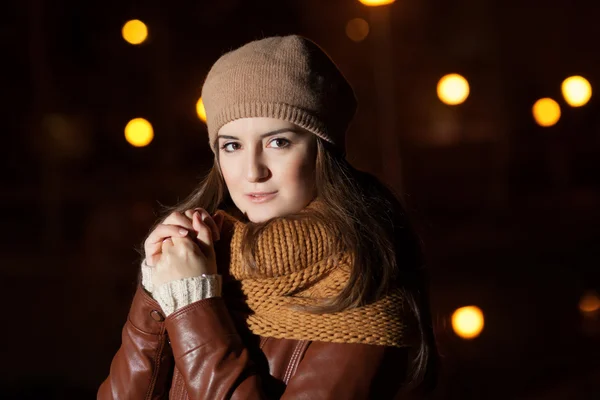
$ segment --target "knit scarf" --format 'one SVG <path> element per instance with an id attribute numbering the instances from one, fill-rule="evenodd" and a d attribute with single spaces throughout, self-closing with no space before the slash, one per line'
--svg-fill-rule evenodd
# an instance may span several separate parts
<path id="1" fill-rule="evenodd" d="M 320 314 L 297 310 L 293 306 L 314 306 L 337 295 L 347 284 L 352 264 L 352 254 L 345 249 L 338 234 L 329 230 L 315 219 L 294 220 L 283 218 L 276 219 L 259 235 L 255 251 L 256 269 L 244 264 L 242 254 L 242 242 L 247 224 L 225 213 L 225 225 L 230 225 L 229 244 L 229 269 L 225 273 L 224 296 L 241 296 L 249 312 L 245 313 L 245 322 L 252 333 L 266 337 L 345 343 L 359 343 L 401 347 L 408 346 L 406 312 L 403 308 L 403 298 L 399 290 L 394 290 L 373 303 L 339 312 Z"/>

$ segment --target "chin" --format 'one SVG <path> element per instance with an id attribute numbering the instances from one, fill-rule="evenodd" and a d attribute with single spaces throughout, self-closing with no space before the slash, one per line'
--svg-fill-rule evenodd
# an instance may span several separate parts
<path id="1" fill-rule="evenodd" d="M 246 212 L 249 220 L 255 223 L 261 223 L 273 218 L 285 215 L 285 213 L 277 212 L 277 210 L 272 207 L 269 208 L 268 206 L 263 210 L 257 209 L 254 207 L 250 206 Z"/>
<path id="2" fill-rule="evenodd" d="M 247 216 L 250 221 L 257 223 L 261 223 L 273 218 L 284 216 L 294 212 L 293 210 L 289 210 L 288 207 L 282 206 L 276 201 L 269 204 L 258 204 L 246 203 L 245 211 Z"/>

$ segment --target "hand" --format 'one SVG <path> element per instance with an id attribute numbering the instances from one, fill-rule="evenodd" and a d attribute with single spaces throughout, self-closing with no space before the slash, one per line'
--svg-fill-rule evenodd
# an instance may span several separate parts
<path id="1" fill-rule="evenodd" d="M 153 285 L 157 287 L 165 283 L 191 277 L 199 276 L 203 274 L 216 274 L 217 270 L 213 236 L 219 237 L 219 226 L 204 209 L 186 211 L 186 219 L 191 216 L 192 231 L 186 236 L 173 236 L 164 239 L 161 245 L 161 254 L 152 275 Z M 222 224 L 222 215 L 218 219 Z"/>
<path id="2" fill-rule="evenodd" d="M 204 211 L 198 208 L 194 210 L 188 210 L 184 214 L 177 212 L 172 213 L 160 224 L 153 230 L 144 242 L 145 257 L 147 265 L 154 267 L 160 258 L 162 251 L 163 240 L 174 237 L 186 237 L 190 232 L 194 232 L 193 237 L 197 236 L 194 230 L 192 222 L 192 215 L 195 210 Z M 216 241 L 220 239 L 220 231 L 223 221 L 222 214 L 218 211 L 215 215 L 214 220 L 208 221 L 209 226 L 213 229 L 213 240 Z"/>

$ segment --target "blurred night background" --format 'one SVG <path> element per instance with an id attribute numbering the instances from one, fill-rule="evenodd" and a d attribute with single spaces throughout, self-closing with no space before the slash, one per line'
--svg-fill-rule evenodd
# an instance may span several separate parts
<path id="1" fill-rule="evenodd" d="M 256 38 L 299 33 L 317 42 L 333 58 L 355 88 L 360 109 L 348 134 L 348 157 L 356 167 L 373 173 L 403 193 L 425 244 L 431 278 L 431 299 L 444 370 L 435 399 L 600 399 L 600 162 L 600 22 L 600 2 L 569 0 L 398 0 L 385 6 L 369 7 L 356 0 L 80 1 L 10 0 L 3 2 L 1 33 L 3 60 L 1 64 L 4 156 L 0 159 L 5 176 L 0 199 L 4 211 L 2 235 L 1 292 L 10 315 L 5 320 L 0 397 L 24 399 L 93 399 L 120 343 L 120 335 L 135 287 L 142 241 L 164 205 L 172 205 L 189 194 L 213 162 L 205 127 L 197 112 L 202 83 L 210 67 L 221 54 Z M 451 320 L 455 309 L 474 305 L 483 313 L 484 329 L 470 340 L 459 336 Z M 141 123 L 131 125 L 126 139 L 125 128 L 135 118 L 143 118 L 152 125 L 152 137 Z M 147 38 L 135 23 L 125 26 L 129 20 L 141 20 L 147 29 Z M 562 90 L 564 79 L 578 77 Z"/>

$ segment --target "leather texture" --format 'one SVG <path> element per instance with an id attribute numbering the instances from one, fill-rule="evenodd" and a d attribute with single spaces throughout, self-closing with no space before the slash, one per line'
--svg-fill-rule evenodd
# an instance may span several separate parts
<path id="1" fill-rule="evenodd" d="M 97 399 L 171 399 L 175 400 L 204 399 L 382 399 L 406 398 L 400 392 L 408 363 L 408 350 L 404 348 L 348 343 L 332 343 L 259 337 L 250 333 L 231 314 L 222 298 L 212 298 L 201 300 L 184 307 L 165 318 L 158 303 L 148 295 L 140 285 L 135 294 L 128 317 L 122 332 L 122 343 L 111 364 L 109 375 L 99 388 Z"/>

